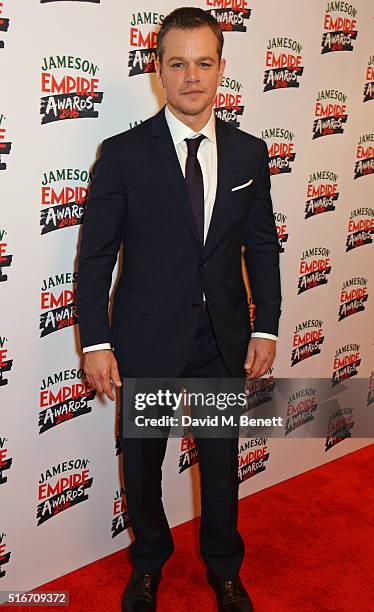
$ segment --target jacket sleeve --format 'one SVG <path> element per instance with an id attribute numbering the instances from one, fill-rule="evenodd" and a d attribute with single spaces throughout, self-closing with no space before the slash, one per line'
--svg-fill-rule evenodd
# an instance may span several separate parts
<path id="1" fill-rule="evenodd" d="M 270 192 L 271 188 L 268 151 L 266 143 L 262 140 L 263 148 L 263 155 L 256 186 L 254 186 L 253 200 L 251 205 L 246 232 L 245 251 L 244 255 L 253 298 L 256 308 L 255 313 L 254 332 L 258 331 L 278 335 L 278 326 L 281 310 L 281 290 L 279 260 L 280 247 L 275 223 L 271 196 Z"/>
<path id="2" fill-rule="evenodd" d="M 116 154 L 116 150 L 110 139 L 105 139 L 102 144 L 99 157 L 94 165 L 84 216 L 79 255 L 78 260 L 77 293 L 78 319 L 81 347 L 110 342 L 110 333 L 108 313 L 109 294 L 113 272 L 124 231 L 126 199 L 124 181 Z"/>

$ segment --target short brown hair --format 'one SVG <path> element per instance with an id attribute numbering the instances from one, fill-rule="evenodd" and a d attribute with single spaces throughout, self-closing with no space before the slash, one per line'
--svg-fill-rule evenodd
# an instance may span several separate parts
<path id="1" fill-rule="evenodd" d="M 216 19 L 208 12 L 196 7 L 182 7 L 174 10 L 165 17 L 157 36 L 157 52 L 158 58 L 161 64 L 164 51 L 163 45 L 163 41 L 166 34 L 171 28 L 192 29 L 207 26 L 211 28 L 212 32 L 217 36 L 217 51 L 219 59 L 221 59 L 224 39 L 222 31 Z"/>

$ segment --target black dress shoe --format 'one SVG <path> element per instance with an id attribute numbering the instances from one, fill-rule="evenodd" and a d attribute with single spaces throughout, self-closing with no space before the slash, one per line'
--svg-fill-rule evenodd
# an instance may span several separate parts
<path id="1" fill-rule="evenodd" d="M 239 577 L 227 580 L 219 580 L 209 573 L 208 573 L 207 578 L 216 594 L 219 612 L 253 612 L 253 604 L 244 586 Z"/>
<path id="2" fill-rule="evenodd" d="M 161 574 L 153 574 L 149 573 L 137 574 L 133 572 L 123 594 L 121 605 L 122 612 L 156 612 L 156 595 L 159 582 L 161 578 Z"/>

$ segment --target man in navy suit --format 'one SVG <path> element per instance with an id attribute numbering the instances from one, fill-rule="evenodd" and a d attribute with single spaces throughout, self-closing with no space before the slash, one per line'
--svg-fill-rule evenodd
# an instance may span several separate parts
<path id="1" fill-rule="evenodd" d="M 223 36 L 217 21 L 203 9 L 187 7 L 175 10 L 165 18 L 158 36 L 156 71 L 159 84 L 165 89 L 167 103 L 159 112 L 136 127 L 106 139 L 95 167 L 85 214 L 78 268 L 78 299 L 80 338 L 85 358 L 84 369 L 90 385 L 114 400 L 113 385 L 120 387 L 123 377 L 258 377 L 266 373 L 274 361 L 281 302 L 278 241 L 271 202 L 267 147 L 264 141 L 229 125 L 214 115 L 213 102 L 226 65 L 222 56 Z M 238 504 L 238 438 L 197 439 L 202 487 L 200 549 L 207 568 L 207 577 L 216 594 L 220 611 L 252 611 L 252 603 L 238 575 L 244 553 L 243 541 L 236 528 Z M 128 611 L 156 610 L 156 594 L 162 567 L 175 549 L 161 500 L 161 469 L 168 440 L 128 438 L 121 431 L 127 506 L 135 538 L 129 550 L 135 568 L 123 595 L 122 608 Z M 113 269 L 123 242 L 123 265 L 114 300 L 111 325 L 108 318 L 108 301 Z M 257 315 L 251 332 L 246 291 L 242 274 L 242 246 Z"/>

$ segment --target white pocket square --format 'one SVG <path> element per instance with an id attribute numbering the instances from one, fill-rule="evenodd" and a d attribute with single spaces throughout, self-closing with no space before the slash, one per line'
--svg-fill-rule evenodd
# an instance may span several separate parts
<path id="1" fill-rule="evenodd" d="M 231 189 L 231 191 L 235 191 L 243 188 L 250 185 L 253 181 L 253 179 L 250 179 L 249 181 L 241 185 L 236 186 Z"/>

